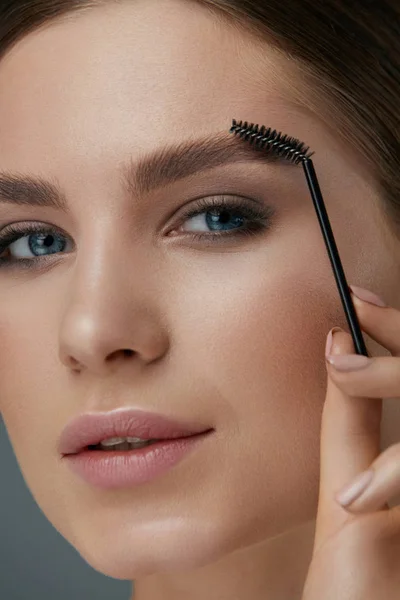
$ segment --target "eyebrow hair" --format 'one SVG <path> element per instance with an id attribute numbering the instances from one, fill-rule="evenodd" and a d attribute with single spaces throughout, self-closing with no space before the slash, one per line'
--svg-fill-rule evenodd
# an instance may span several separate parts
<path id="1" fill-rule="evenodd" d="M 254 161 L 266 164 L 280 162 L 289 166 L 296 166 L 285 159 L 269 153 L 255 145 L 246 142 L 235 136 L 227 137 L 226 133 L 222 132 L 217 134 L 164 147 L 145 155 L 134 161 L 129 161 L 122 166 L 121 171 L 122 182 L 125 190 L 131 195 L 143 195 L 162 186 L 215 167 L 233 163 Z M 0 204 L 5 203 L 23 206 L 50 207 L 67 213 L 68 208 L 66 195 L 56 180 L 5 171 L 0 173 Z"/>

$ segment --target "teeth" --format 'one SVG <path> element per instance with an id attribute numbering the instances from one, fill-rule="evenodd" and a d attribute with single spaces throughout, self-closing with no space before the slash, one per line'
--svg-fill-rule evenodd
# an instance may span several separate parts
<path id="1" fill-rule="evenodd" d="M 101 445 L 106 446 L 110 446 L 126 442 L 131 443 L 147 442 L 151 440 L 144 440 L 140 438 L 132 437 L 120 438 L 122 437 L 116 437 L 114 438 L 110 438 L 101 442 Z"/>
<path id="2" fill-rule="evenodd" d="M 116 438 L 110 438 L 101 442 L 98 446 L 100 449 L 104 449 L 121 450 L 121 451 L 133 449 L 140 448 L 147 446 L 153 443 L 158 440 L 144 440 L 140 438 L 131 437 L 123 438 L 118 437 Z"/>

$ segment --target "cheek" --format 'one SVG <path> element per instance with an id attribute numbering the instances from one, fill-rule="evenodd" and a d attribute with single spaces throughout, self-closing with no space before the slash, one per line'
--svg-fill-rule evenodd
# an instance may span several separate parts
<path id="1" fill-rule="evenodd" d="M 1 374 L 0 395 L 0 410 L 19 464 L 26 479 L 39 472 L 41 477 L 45 476 L 45 464 L 53 458 L 49 453 L 49 439 L 53 445 L 55 455 L 56 441 L 59 429 L 63 421 L 63 405 L 67 409 L 66 399 L 62 397 L 60 388 L 54 385 L 60 370 L 58 362 L 58 350 L 55 346 L 56 317 L 51 314 L 51 306 L 46 306 L 45 311 L 43 301 L 40 310 L 33 300 L 29 302 L 29 311 L 26 297 L 19 299 L 17 294 L 13 297 L 6 293 L 0 304 L 0 370 Z M 34 295 L 29 293 L 28 297 L 32 299 Z"/>
<path id="2" fill-rule="evenodd" d="M 28 312 L 26 298 L 18 302 L 16 298 L 5 300 L 0 303 L 0 341 L 0 371 L 2 375 L 0 387 L 0 410 L 22 475 L 34 499 L 50 521 L 60 531 L 59 526 L 67 527 L 65 517 L 69 512 L 66 504 L 65 485 L 58 461 L 57 444 L 58 435 L 69 417 L 70 405 L 70 398 L 63 383 L 58 356 L 58 341 L 55 335 L 60 318 L 55 314 L 59 303 L 47 302 L 45 294 L 39 294 L 41 302 L 33 300 L 34 294 L 26 293 L 30 300 L 29 305 L 32 310 Z"/>
<path id="3" fill-rule="evenodd" d="M 315 260 L 315 248 L 323 244 L 317 230 L 316 240 L 312 239 L 301 251 L 289 244 L 268 253 L 268 257 L 249 253 L 247 257 L 226 257 L 196 271 L 196 280 L 189 282 L 181 299 L 177 299 L 174 329 L 178 337 L 177 346 L 184 349 L 186 362 L 190 361 L 190 371 L 195 369 L 207 377 L 228 403 L 234 402 L 235 396 L 248 397 L 253 394 L 266 398 L 287 393 L 303 385 L 309 391 L 325 385 L 326 375 L 324 352 L 326 337 L 331 327 L 346 323 L 337 290 L 327 257 L 322 252 L 319 260 Z M 186 283 L 191 276 L 185 274 Z"/>
<path id="4" fill-rule="evenodd" d="M 213 398 L 220 398 L 222 413 L 228 405 L 233 411 L 236 419 L 248 426 L 260 428 L 260 415 L 265 414 L 268 428 L 276 424 L 276 418 L 292 420 L 294 416 L 293 411 L 303 410 L 306 405 L 323 399 L 322 393 L 326 382 L 324 351 L 327 332 L 338 320 L 332 319 L 336 306 L 331 306 L 331 313 L 324 296 L 319 297 L 318 290 L 310 288 L 310 282 L 297 273 L 296 278 L 274 279 L 268 287 L 254 281 L 245 289 L 224 286 L 223 298 L 214 297 L 209 303 L 202 294 L 203 306 L 207 304 L 208 310 L 199 309 L 196 325 L 188 327 L 186 335 L 188 343 L 184 345 L 189 361 L 195 357 L 195 365 L 190 364 L 190 372 L 199 371 L 199 375 L 207 376 L 207 384 Z M 263 411 L 268 406 L 268 415 Z"/>
<path id="5" fill-rule="evenodd" d="M 326 337 L 331 327 L 344 324 L 334 280 L 324 260 L 309 262 L 304 252 L 299 258 L 286 256 L 284 269 L 267 267 L 254 258 L 255 265 L 229 271 L 236 276 L 224 276 L 221 285 L 200 282 L 197 298 L 190 296 L 190 308 L 181 306 L 183 316 L 192 316 L 180 330 L 188 369 L 194 379 L 207 381 L 207 409 L 213 415 L 217 430 L 225 441 L 225 456 L 236 457 L 234 473 L 230 471 L 229 489 L 239 494 L 244 481 L 251 481 L 254 498 L 270 499 L 271 507 L 276 506 L 276 514 L 281 514 L 286 502 L 287 514 L 293 514 L 291 503 L 293 490 L 298 490 L 299 510 L 310 511 L 309 492 L 314 487 L 318 470 L 319 435 L 321 414 L 326 391 L 326 372 L 324 354 Z M 275 482 L 277 487 L 271 490 L 271 482 Z M 227 467 L 221 463 L 221 473 Z M 274 264 L 284 265 L 282 260 Z"/>

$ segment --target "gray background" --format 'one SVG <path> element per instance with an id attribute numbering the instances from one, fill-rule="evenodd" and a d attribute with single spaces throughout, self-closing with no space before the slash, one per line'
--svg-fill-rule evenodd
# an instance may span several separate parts
<path id="1" fill-rule="evenodd" d="M 102 575 L 89 566 L 71 545 L 67 543 L 46 519 L 33 498 L 21 474 L 3 422 L 0 416 L 0 600 L 130 600 L 132 593 L 132 584 L 127 581 L 116 580 Z"/>

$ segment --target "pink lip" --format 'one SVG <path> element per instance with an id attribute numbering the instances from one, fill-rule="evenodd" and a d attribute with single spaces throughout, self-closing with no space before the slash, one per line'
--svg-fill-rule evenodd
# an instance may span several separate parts
<path id="1" fill-rule="evenodd" d="M 68 455 L 80 453 L 91 445 L 96 445 L 106 439 L 114 437 L 136 437 L 146 440 L 168 440 L 192 436 L 210 431 L 210 427 L 193 424 L 185 424 L 174 421 L 170 418 L 139 410 L 125 409 L 119 409 L 106 413 L 88 413 L 80 416 L 69 422 L 62 432 L 59 441 L 58 450 L 61 455 Z"/>
<path id="2" fill-rule="evenodd" d="M 206 439 L 212 431 L 206 433 L 178 439 L 163 440 L 142 448 L 125 451 L 113 451 L 89 450 L 63 457 L 71 471 L 90 485 L 108 490 L 112 489 L 125 488 L 147 483 L 166 473 L 201 445 L 201 441 Z"/>

